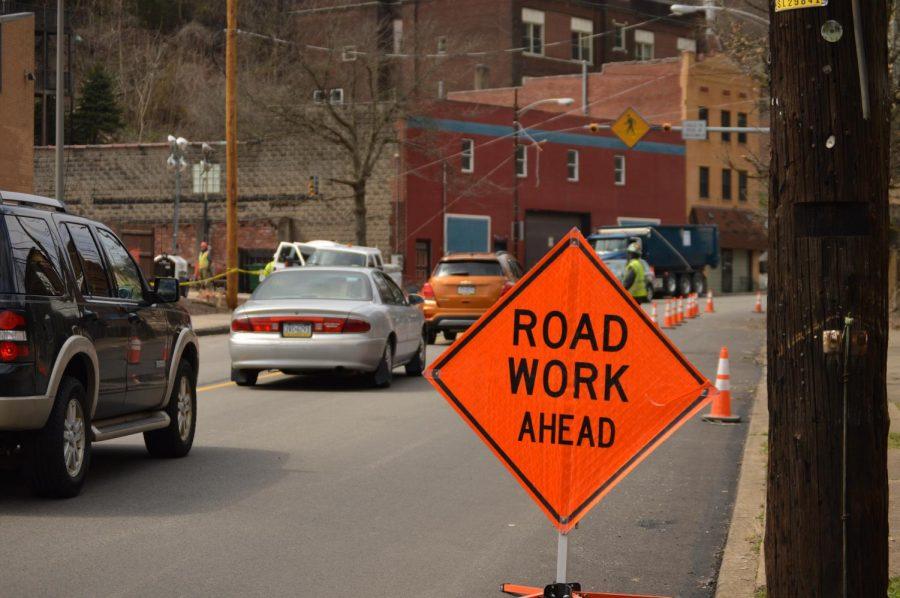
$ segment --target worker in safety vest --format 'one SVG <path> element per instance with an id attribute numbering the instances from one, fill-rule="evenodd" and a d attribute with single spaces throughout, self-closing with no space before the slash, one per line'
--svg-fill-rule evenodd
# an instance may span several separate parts
<path id="1" fill-rule="evenodd" d="M 623 285 L 638 303 L 644 303 L 648 301 L 648 295 L 646 283 L 646 274 L 641 259 L 641 252 L 640 245 L 636 242 L 631 242 L 627 248 L 627 262 L 623 279 Z"/>
<path id="2" fill-rule="evenodd" d="M 267 263 L 259 275 L 259 281 L 261 282 L 274 272 L 275 267 L 275 263 L 274 259 Z"/>
<path id="3" fill-rule="evenodd" d="M 208 242 L 204 241 L 200 245 L 200 253 L 199 251 L 195 272 L 195 280 L 204 280 L 212 276 Z M 204 282 L 205 283 L 201 283 L 201 288 L 206 289 L 208 284 Z"/>

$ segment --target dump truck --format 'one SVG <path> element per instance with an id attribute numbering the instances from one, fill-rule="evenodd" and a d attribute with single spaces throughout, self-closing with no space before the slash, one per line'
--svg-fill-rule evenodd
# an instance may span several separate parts
<path id="1" fill-rule="evenodd" d="M 655 294 L 675 296 L 693 293 L 704 294 L 707 290 L 707 269 L 717 267 L 719 262 L 718 228 L 713 225 L 684 225 L 613 226 L 601 227 L 587 239 L 603 261 L 626 260 L 626 247 L 632 242 L 638 242 L 642 250 L 642 256 L 652 268 L 655 276 Z"/>

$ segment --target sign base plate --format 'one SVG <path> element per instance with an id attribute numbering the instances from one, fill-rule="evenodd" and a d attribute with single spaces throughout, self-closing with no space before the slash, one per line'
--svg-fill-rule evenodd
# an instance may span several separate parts
<path id="1" fill-rule="evenodd" d="M 501 592 L 521 598 L 544 598 L 548 595 L 544 592 L 551 587 L 544 588 L 514 584 L 510 583 L 503 583 L 500 588 Z M 640 595 L 616 593 L 603 593 L 575 590 L 572 594 L 572 598 L 669 598 L 655 595 Z M 579 584 L 571 584 L 577 587 Z"/>

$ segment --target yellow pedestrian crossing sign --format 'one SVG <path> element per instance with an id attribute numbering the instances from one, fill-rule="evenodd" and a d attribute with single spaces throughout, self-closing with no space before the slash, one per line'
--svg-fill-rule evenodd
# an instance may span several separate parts
<path id="1" fill-rule="evenodd" d="M 632 108 L 629 107 L 612 125 L 611 129 L 624 144 L 629 148 L 633 148 L 650 129 L 650 125 Z"/>

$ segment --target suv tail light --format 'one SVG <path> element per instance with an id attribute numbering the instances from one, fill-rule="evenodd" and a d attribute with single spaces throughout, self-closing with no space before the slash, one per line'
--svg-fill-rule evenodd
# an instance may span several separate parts
<path id="1" fill-rule="evenodd" d="M 427 282 L 423 284 L 421 290 L 421 294 L 424 299 L 429 300 L 435 300 L 435 295 L 433 287 Z"/>
<path id="2" fill-rule="evenodd" d="M 236 332 L 280 333 L 282 323 L 311 323 L 313 333 L 333 334 L 338 333 L 360 333 L 369 331 L 372 327 L 367 321 L 351 318 L 307 316 L 258 316 L 254 317 L 235 318 L 231 324 L 231 331 Z"/>
<path id="3" fill-rule="evenodd" d="M 501 290 L 500 296 L 502 296 L 512 289 L 514 285 L 514 283 L 510 281 L 506 281 L 503 286 Z"/>
<path id="4" fill-rule="evenodd" d="M 6 310 L 0 312 L 0 362 L 8 363 L 22 360 L 30 355 L 26 328 L 27 322 L 25 316 L 17 312 Z"/>

